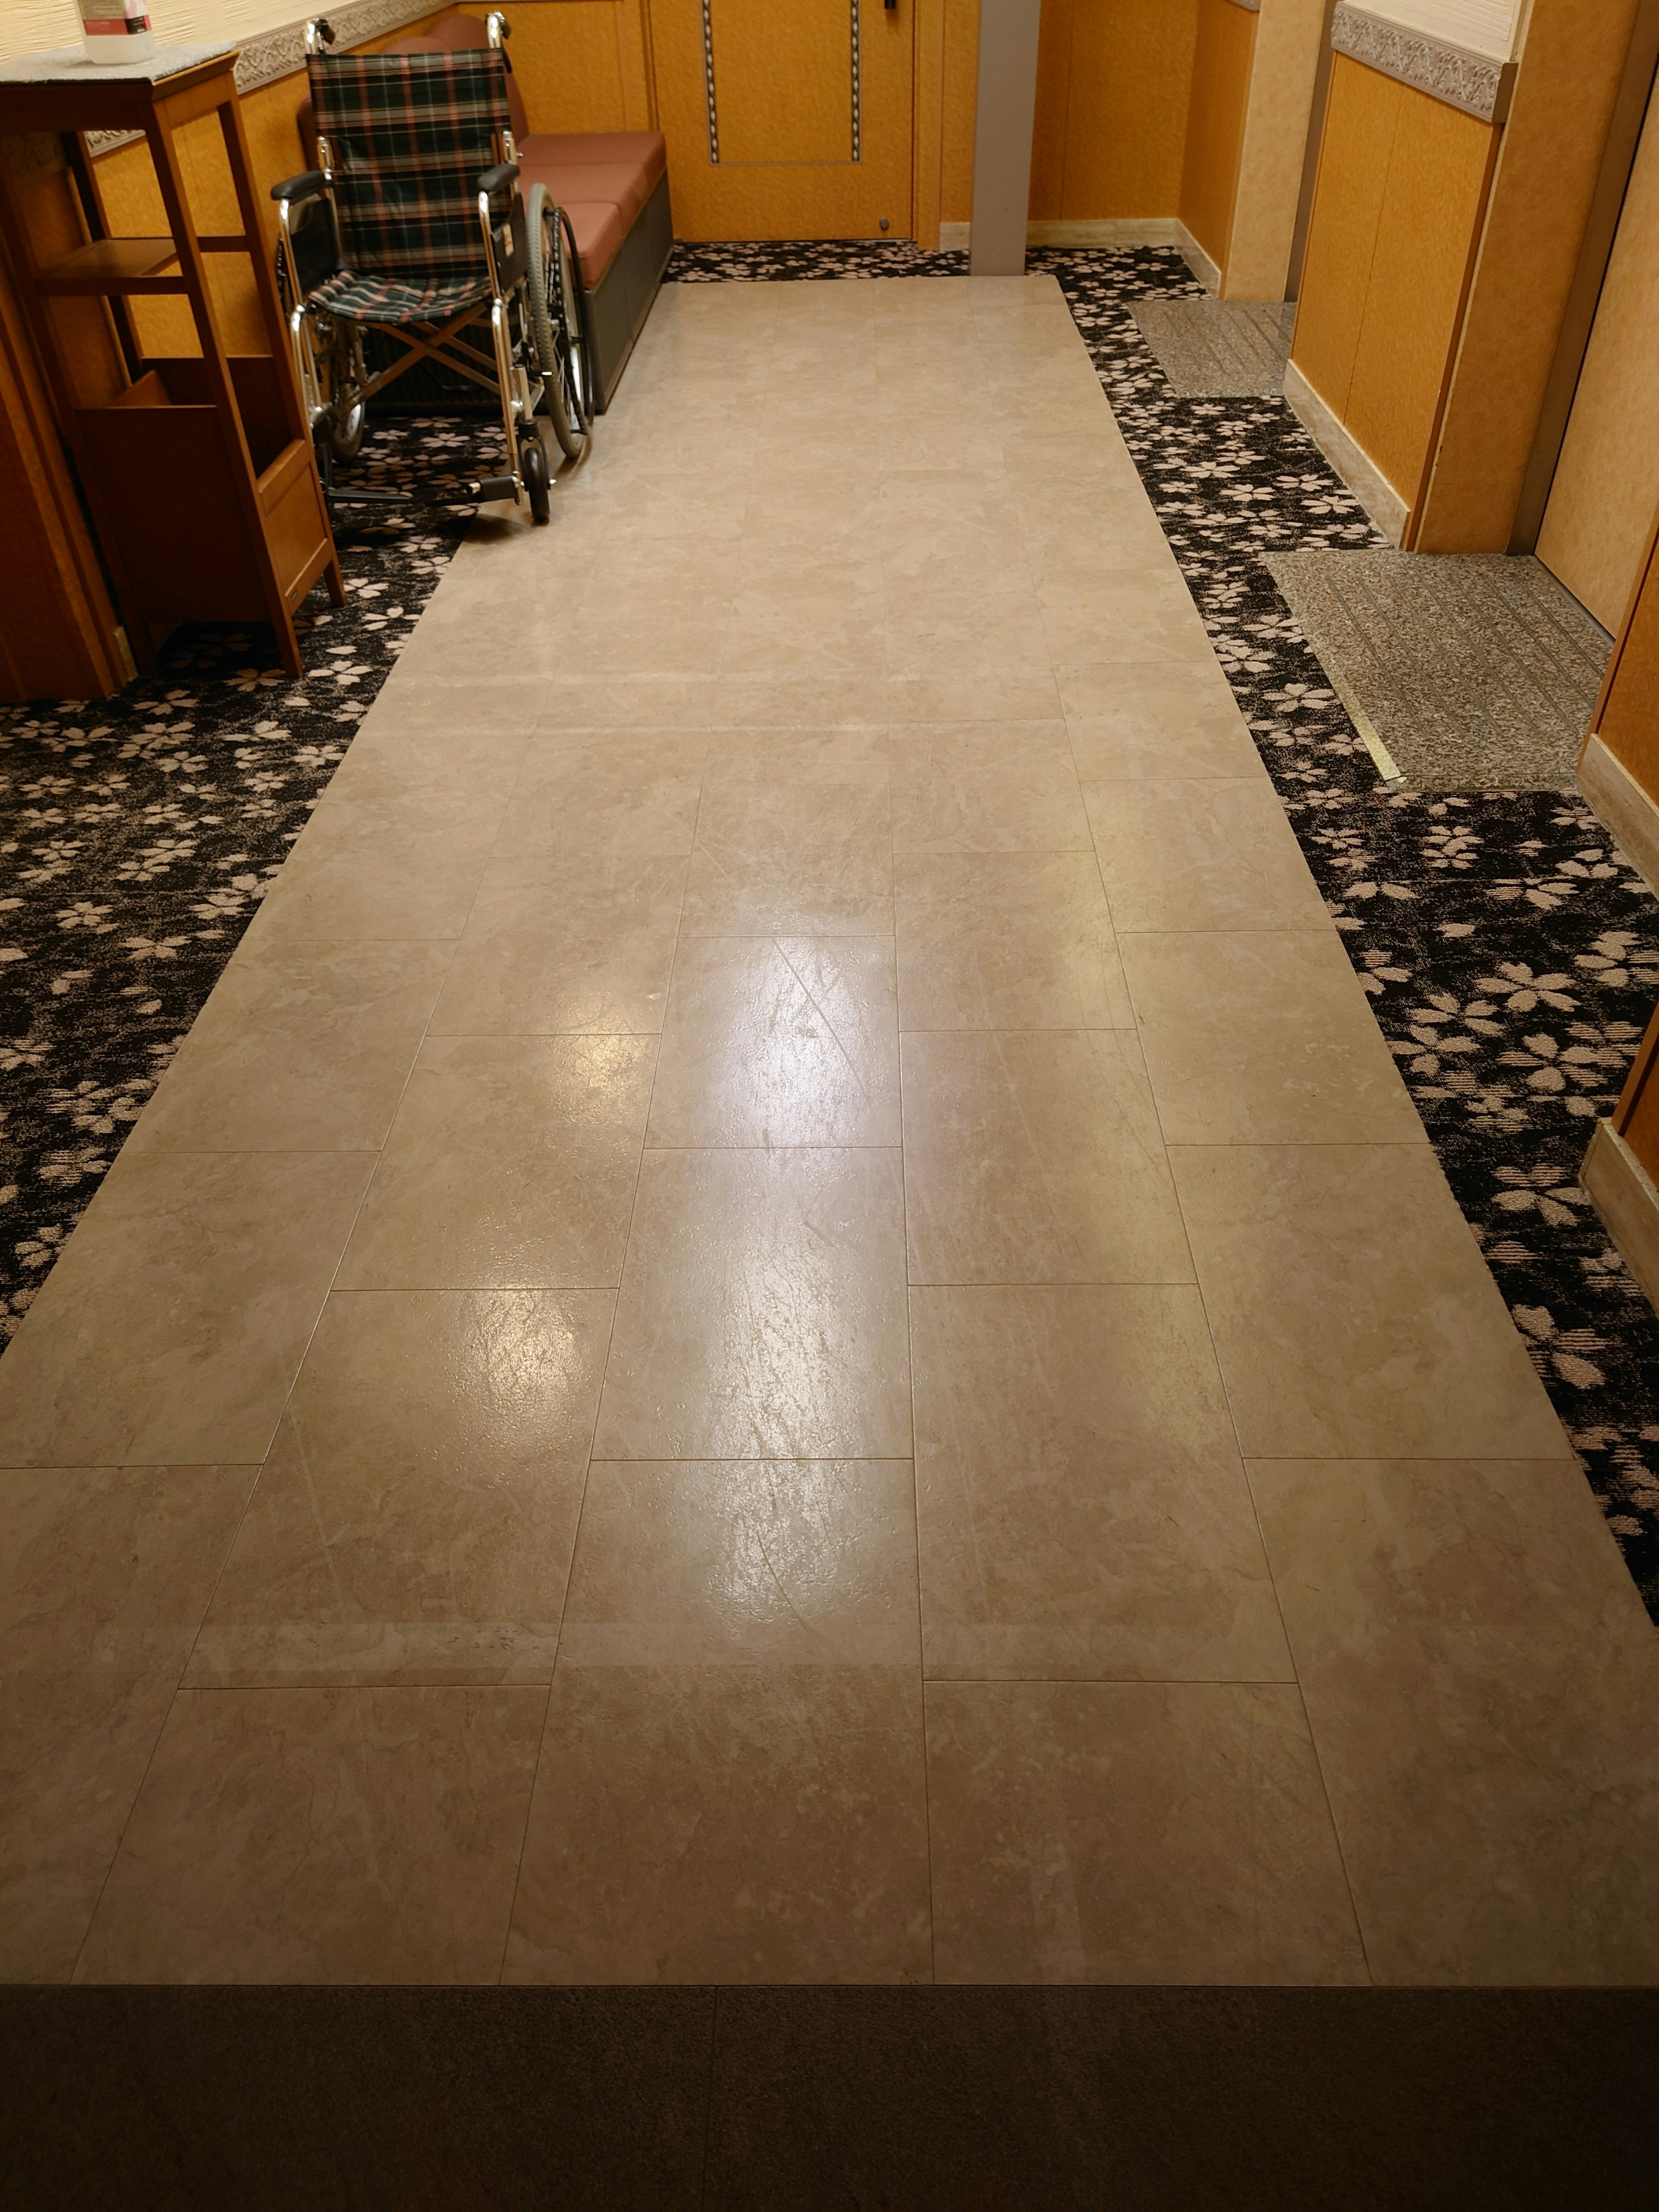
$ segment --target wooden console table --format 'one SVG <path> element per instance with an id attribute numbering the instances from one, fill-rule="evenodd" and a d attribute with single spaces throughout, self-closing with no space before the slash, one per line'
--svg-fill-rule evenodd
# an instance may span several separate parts
<path id="1" fill-rule="evenodd" d="M 0 172 L 0 224 L 64 437 L 73 455 L 136 660 L 148 672 L 156 665 L 149 626 L 191 619 L 271 623 L 286 672 L 302 671 L 292 614 L 320 577 L 337 605 L 344 589 L 261 222 L 234 81 L 235 50 L 163 48 L 149 63 L 102 68 L 70 52 L 0 63 L 0 132 L 71 134 L 71 166 L 79 185 L 86 243 L 49 266 L 37 262 L 27 224 Z M 148 140 L 170 231 L 166 238 L 112 237 L 79 133 L 138 131 Z M 90 296 L 108 301 L 130 380 L 111 404 L 80 405 L 53 302 Z M 218 119 L 243 228 L 234 235 L 198 235 L 189 209 L 176 136 L 186 124 L 212 113 Z M 224 346 L 206 276 L 209 253 L 248 258 L 268 349 L 234 356 Z M 200 354 L 175 358 L 144 357 L 124 303 L 143 295 L 180 295 L 191 308 Z"/>

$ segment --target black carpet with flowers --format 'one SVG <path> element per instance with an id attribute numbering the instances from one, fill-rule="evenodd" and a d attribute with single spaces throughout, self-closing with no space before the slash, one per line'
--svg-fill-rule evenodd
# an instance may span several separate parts
<path id="1" fill-rule="evenodd" d="M 1177 398 L 1132 319 L 1136 299 L 1200 292 L 1173 252 L 1037 252 L 1066 297 L 1182 571 L 1430 1135 L 1652 1613 L 1659 1620 L 1659 1323 L 1575 1179 L 1595 1118 L 1609 1112 L 1659 988 L 1659 907 L 1576 793 L 1387 791 L 1261 560 L 1264 553 L 1382 543 L 1282 400 Z M 0 1126 L 0 1303 L 13 1329 L 215 980 L 464 532 L 468 513 L 427 497 L 341 534 L 352 598 L 340 611 L 313 596 L 301 682 L 273 673 L 270 637 L 198 628 L 171 640 L 163 675 L 111 700 L 0 710 L 0 839 L 8 863 L 0 923 L 5 1120 Z M 697 283 L 964 272 L 965 258 L 878 243 L 678 246 L 670 278 Z M 438 495 L 489 457 L 489 426 L 430 418 L 378 427 L 364 459 L 372 480 Z"/>
<path id="2" fill-rule="evenodd" d="M 376 430 L 361 467 L 364 483 L 417 491 L 407 507 L 340 510 L 336 530 L 349 593 L 345 608 L 331 610 L 319 586 L 301 615 L 306 673 L 296 684 L 281 673 L 269 629 L 192 625 L 167 640 L 161 672 L 112 698 L 0 708 L 0 1329 L 9 1340 L 220 973 L 466 529 L 472 511 L 434 501 L 501 445 L 468 422 L 400 422 Z"/>

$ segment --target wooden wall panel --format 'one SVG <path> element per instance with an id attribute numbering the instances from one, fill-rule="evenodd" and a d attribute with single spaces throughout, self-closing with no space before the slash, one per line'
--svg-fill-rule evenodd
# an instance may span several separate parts
<path id="1" fill-rule="evenodd" d="M 1511 541 L 1616 102 L 1639 0 L 1553 0 L 1532 10 L 1510 117 L 1504 128 L 1471 295 L 1417 546 L 1426 552 L 1506 551 Z M 1609 628 L 1620 618 L 1659 485 L 1654 478 L 1624 551 L 1624 564 Z"/>
<path id="2" fill-rule="evenodd" d="M 698 0 L 651 0 L 649 22 L 659 125 L 667 139 L 676 234 L 686 240 L 826 239 L 878 235 L 884 220 L 894 239 L 912 234 L 915 27 L 908 12 L 866 4 L 861 10 L 860 73 L 861 157 L 853 162 L 849 18 L 832 0 L 793 0 L 783 9 L 758 8 L 749 0 L 713 0 L 712 21 L 720 159 L 710 160 L 703 31 Z M 830 70 L 819 33 L 827 30 L 848 59 Z M 795 159 L 789 150 L 804 132 L 809 159 Z"/>
<path id="3" fill-rule="evenodd" d="M 1218 269 L 1224 269 L 1228 260 L 1259 19 L 1255 13 L 1234 5 L 1232 0 L 1200 0 L 1179 208 L 1180 219 Z"/>
<path id="4" fill-rule="evenodd" d="M 1659 1183 L 1659 1082 L 1654 1079 L 1659 1073 L 1659 1011 L 1657 1007 L 1650 1019 L 1613 1120 L 1613 1125 L 1650 1180 Z"/>
<path id="5" fill-rule="evenodd" d="M 1087 0 L 1075 12 L 1072 45 L 1061 217 L 1085 220 L 1173 216 L 1178 215 L 1200 0 Z"/>
<path id="6" fill-rule="evenodd" d="M 1659 107 L 1649 112 L 1537 548 L 1539 557 L 1607 629 L 1617 631 L 1634 589 L 1659 495 Z"/>
<path id="7" fill-rule="evenodd" d="M 1608 674 L 1596 723 L 1596 734 L 1659 811 L 1659 568 L 1651 522 L 1638 568 L 1642 586 L 1621 621 L 1622 635 Z"/>
<path id="8" fill-rule="evenodd" d="M 1308 147 L 1314 95 L 1326 33 L 1326 0 L 1265 0 L 1258 15 L 1237 190 L 1222 289 L 1223 298 L 1277 302 L 1285 296 Z"/>
<path id="9" fill-rule="evenodd" d="M 1067 113 L 1070 101 L 1072 49 L 1078 0 L 1042 0 L 1029 216 L 1034 222 L 1059 219 L 1064 205 Z"/>
<path id="10" fill-rule="evenodd" d="M 649 128 L 638 83 L 630 82 L 643 66 L 642 9 L 617 5 L 617 0 L 560 0 L 560 4 L 514 5 L 502 0 L 513 29 L 509 52 L 533 128 L 548 132 Z M 468 0 L 461 12 L 482 19 L 490 12 L 489 6 Z"/>
<path id="11" fill-rule="evenodd" d="M 945 12 L 943 0 L 914 0 L 915 63 L 913 86 L 913 230 L 917 243 L 926 250 L 935 250 L 939 244 L 943 178 Z"/>
<path id="12" fill-rule="evenodd" d="M 971 220 L 978 53 L 978 0 L 945 0 L 941 191 L 941 220 L 963 223 Z"/>
<path id="13" fill-rule="evenodd" d="M 1436 431 L 1484 210 L 1496 135 L 1491 126 L 1411 88 L 1403 88 L 1344 425 L 1410 507 L 1416 507 Z"/>
<path id="14" fill-rule="evenodd" d="M 1382 216 L 1389 169 L 1405 88 L 1340 54 L 1334 62 L 1292 350 L 1296 365 L 1338 420 L 1346 420 L 1365 305 Z"/>

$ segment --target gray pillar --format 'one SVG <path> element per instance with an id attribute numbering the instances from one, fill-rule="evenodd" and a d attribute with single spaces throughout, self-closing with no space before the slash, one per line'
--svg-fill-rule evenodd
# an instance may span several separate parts
<path id="1" fill-rule="evenodd" d="M 1040 21 L 1040 0 L 981 0 L 973 203 L 970 241 L 970 275 L 1021 275 L 1024 266 Z"/>

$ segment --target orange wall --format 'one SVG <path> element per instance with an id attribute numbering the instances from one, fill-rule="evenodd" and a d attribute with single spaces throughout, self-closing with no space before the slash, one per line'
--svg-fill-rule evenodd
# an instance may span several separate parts
<path id="1" fill-rule="evenodd" d="M 941 221 L 966 222 L 971 219 L 978 46 L 978 0 L 944 0 L 943 118 L 941 175 Z M 1048 10 L 1044 7 L 1044 31 L 1046 36 Z"/>
<path id="2" fill-rule="evenodd" d="M 1654 540 L 1650 535 L 1639 589 L 1635 594 L 1611 666 L 1597 721 L 1596 735 L 1659 808 L 1659 569 Z"/>
<path id="3" fill-rule="evenodd" d="M 1176 216 L 1180 210 L 1200 0 L 1043 0 L 1030 214 L 1034 220 L 1093 220 Z M 1223 0 L 1203 1 L 1241 16 Z"/>
<path id="4" fill-rule="evenodd" d="M 1220 270 L 1227 264 L 1259 17 L 1226 0 L 1200 0 L 1179 211 L 1190 234 Z"/>
<path id="5" fill-rule="evenodd" d="M 511 24 L 510 56 L 533 128 L 541 131 L 634 130 L 654 127 L 649 80 L 645 11 L 639 0 L 562 0 L 562 4 L 512 7 L 510 0 L 501 0 Z M 490 12 L 489 0 L 467 0 L 460 12 L 482 19 Z"/>
<path id="6" fill-rule="evenodd" d="M 1638 0 L 1553 0 L 1534 8 L 1510 114 L 1505 125 L 1464 329 L 1418 545 L 1424 551 L 1503 551 L 1510 543 L 1638 11 Z M 1618 623 L 1650 514 L 1636 514 L 1609 619 Z M 1649 471 L 1641 504 L 1650 511 L 1652 476 Z"/>
<path id="7" fill-rule="evenodd" d="M 1334 70 L 1292 358 L 1316 393 L 1412 511 L 1419 508 L 1484 214 L 1497 132 L 1490 125 L 1339 54 Z"/>

